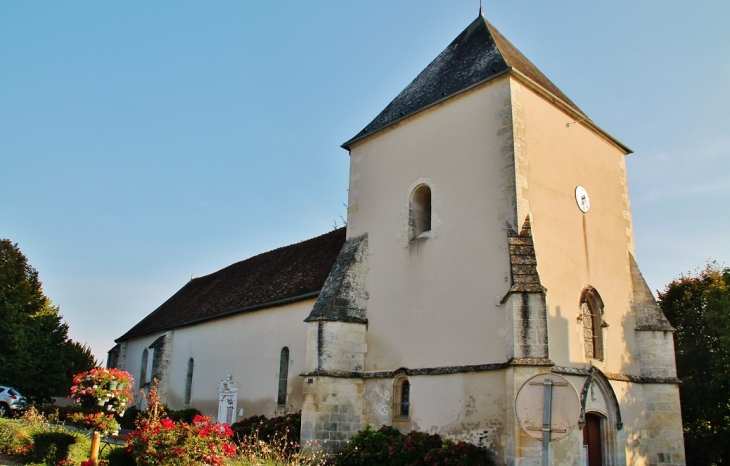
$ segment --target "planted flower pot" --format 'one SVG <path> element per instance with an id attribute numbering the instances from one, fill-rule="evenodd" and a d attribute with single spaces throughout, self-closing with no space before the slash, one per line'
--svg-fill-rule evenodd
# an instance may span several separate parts
<path id="1" fill-rule="evenodd" d="M 110 390 L 114 390 L 118 388 L 119 382 L 117 381 L 110 381 L 108 385 Z"/>
<path id="2" fill-rule="evenodd" d="M 105 402 L 106 401 L 102 399 L 98 399 L 96 404 L 98 405 L 96 406 L 104 406 Z"/>

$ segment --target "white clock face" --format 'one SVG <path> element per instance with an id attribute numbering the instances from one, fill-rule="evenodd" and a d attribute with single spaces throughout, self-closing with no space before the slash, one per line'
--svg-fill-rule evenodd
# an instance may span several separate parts
<path id="1" fill-rule="evenodd" d="M 587 192 L 584 187 L 580 185 L 576 187 L 575 194 L 576 201 L 578 206 L 582 212 L 587 213 L 590 207 L 590 200 Z"/>

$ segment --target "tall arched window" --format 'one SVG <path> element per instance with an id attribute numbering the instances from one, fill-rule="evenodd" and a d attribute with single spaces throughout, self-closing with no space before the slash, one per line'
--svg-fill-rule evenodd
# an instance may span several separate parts
<path id="1" fill-rule="evenodd" d="M 190 404 L 192 387 L 194 366 L 194 359 L 190 357 L 188 364 L 186 380 L 184 396 L 184 405 L 189 406 Z"/>
<path id="2" fill-rule="evenodd" d="M 410 239 L 412 240 L 425 237 L 424 233 L 429 232 L 431 228 L 432 205 L 431 200 L 431 190 L 428 185 L 422 184 L 417 187 L 413 192 L 410 200 L 409 219 Z"/>
<path id="3" fill-rule="evenodd" d="M 148 372 L 147 373 L 149 358 L 149 352 L 148 348 L 145 348 L 142 355 L 141 362 L 140 383 L 143 388 L 147 384 L 147 380 Z"/>
<path id="4" fill-rule="evenodd" d="M 280 360 L 279 380 L 278 389 L 277 403 L 280 407 L 286 405 L 287 393 L 288 370 L 289 364 L 289 350 L 287 346 L 281 349 Z"/>
<path id="5" fill-rule="evenodd" d="M 587 358 L 604 360 L 603 328 L 608 326 L 604 321 L 603 302 L 599 294 L 593 287 L 589 286 L 583 292 L 581 296 L 581 312 L 580 317 L 582 321 L 584 340 L 585 353 Z"/>
<path id="6" fill-rule="evenodd" d="M 394 383 L 393 404 L 393 422 L 402 421 L 408 421 L 410 417 L 410 383 L 407 377 L 403 375 L 401 375 L 396 378 Z"/>

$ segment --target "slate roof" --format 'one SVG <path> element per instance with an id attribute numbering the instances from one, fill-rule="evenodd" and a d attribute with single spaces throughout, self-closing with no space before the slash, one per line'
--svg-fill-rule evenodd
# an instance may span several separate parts
<path id="1" fill-rule="evenodd" d="M 347 150 L 352 143 L 440 102 L 505 73 L 511 70 L 516 70 L 581 114 L 584 113 L 544 75 L 492 25 L 481 14 L 440 54 L 368 125 L 354 137 L 341 146 Z"/>
<path id="2" fill-rule="evenodd" d="M 116 341 L 120 342 L 127 339 L 239 313 L 286 304 L 300 300 L 317 297 L 345 242 L 346 228 L 340 228 L 329 233 L 295 244 L 276 249 L 233 264 L 212 274 L 192 279 L 175 294 Z"/>

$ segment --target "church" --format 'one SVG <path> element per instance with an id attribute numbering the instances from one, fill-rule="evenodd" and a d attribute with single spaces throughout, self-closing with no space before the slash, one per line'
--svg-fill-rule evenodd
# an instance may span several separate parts
<path id="1" fill-rule="evenodd" d="M 240 261 L 207 276 L 195 278 L 117 340 L 107 364 L 130 371 L 141 389 L 157 378 L 162 401 L 175 410 L 192 406 L 228 424 L 250 416 L 302 412 L 301 440 L 334 452 L 366 425 L 424 431 L 489 447 L 501 465 L 538 464 L 548 454 L 553 465 L 682 465 L 685 460 L 672 327 L 661 312 L 637 265 L 625 159 L 632 151 L 588 117 L 480 14 L 371 123 L 342 145 L 350 157 L 347 227 Z"/>

